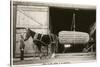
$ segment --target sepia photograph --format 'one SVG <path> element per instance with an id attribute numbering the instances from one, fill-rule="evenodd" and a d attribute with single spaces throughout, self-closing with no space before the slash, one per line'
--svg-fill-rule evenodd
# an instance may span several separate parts
<path id="1" fill-rule="evenodd" d="M 64 64 L 83 63 L 96 62 L 96 20 L 96 5 L 88 4 L 78 4 L 73 2 L 71 3 L 66 3 L 44 2 L 40 2 L 24 0 L 11 0 L 10 3 L 10 10 L 11 16 L 10 15 L 11 23 L 10 21 L 11 30 L 11 59 L 11 65 L 15 65 L 13 66 L 20 65 L 26 65 L 30 64 L 37 65 L 47 65 L 60 64 Z"/>

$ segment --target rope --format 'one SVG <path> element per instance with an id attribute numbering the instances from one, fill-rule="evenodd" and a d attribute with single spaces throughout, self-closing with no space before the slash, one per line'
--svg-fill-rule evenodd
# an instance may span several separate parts
<path id="1" fill-rule="evenodd" d="M 72 31 L 75 31 L 75 13 L 73 13 L 73 18 L 71 28 Z"/>

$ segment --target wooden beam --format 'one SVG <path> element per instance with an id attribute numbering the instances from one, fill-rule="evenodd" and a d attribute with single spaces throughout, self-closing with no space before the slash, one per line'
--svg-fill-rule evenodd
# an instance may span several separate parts
<path id="1" fill-rule="evenodd" d="M 13 6 L 13 57 L 15 57 L 16 44 L 16 23 L 17 19 L 16 21 L 17 17 L 17 5 Z"/>
<path id="2" fill-rule="evenodd" d="M 43 27 L 39 25 L 40 26 L 28 25 L 16 25 L 16 29 L 23 29 L 27 28 L 36 29 L 47 29 L 49 27 L 47 26 L 43 26 Z"/>
<path id="3" fill-rule="evenodd" d="M 65 3 L 66 4 L 58 3 L 52 3 L 46 2 L 48 3 L 44 2 L 39 3 L 41 2 L 31 2 L 17 1 L 13 1 L 13 5 L 18 5 L 31 6 L 41 6 L 54 7 L 58 7 L 72 9 L 79 9 L 92 10 L 96 10 L 96 6 L 92 5 L 87 5 L 77 4 Z"/>

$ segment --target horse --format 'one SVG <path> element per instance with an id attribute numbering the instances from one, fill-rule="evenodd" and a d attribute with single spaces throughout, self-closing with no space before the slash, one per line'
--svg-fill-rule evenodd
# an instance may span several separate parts
<path id="1" fill-rule="evenodd" d="M 57 35 L 51 33 L 49 34 L 45 34 L 37 33 L 29 28 L 25 28 L 26 30 L 26 32 L 24 41 L 27 41 L 31 36 L 33 40 L 33 42 L 37 47 L 38 51 L 40 52 L 40 56 L 39 56 L 41 60 L 42 57 L 41 52 L 42 54 L 41 47 L 43 46 L 47 48 L 47 56 L 48 54 L 48 46 L 51 46 L 50 50 L 51 48 L 51 53 L 49 54 L 50 58 L 54 58 L 55 56 L 56 51 L 57 53 L 58 43 L 58 39 Z"/>

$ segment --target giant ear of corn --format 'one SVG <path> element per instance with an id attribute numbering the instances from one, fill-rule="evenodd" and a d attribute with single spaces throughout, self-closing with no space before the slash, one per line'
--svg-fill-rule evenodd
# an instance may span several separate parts
<path id="1" fill-rule="evenodd" d="M 59 34 L 58 38 L 59 36 L 59 42 L 62 44 L 84 44 L 88 42 L 89 40 L 89 34 L 84 32 L 72 31 L 60 31 Z"/>

